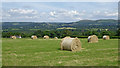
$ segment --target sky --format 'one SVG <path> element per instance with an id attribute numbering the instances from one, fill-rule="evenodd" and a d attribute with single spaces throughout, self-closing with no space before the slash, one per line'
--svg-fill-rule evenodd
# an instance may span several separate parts
<path id="1" fill-rule="evenodd" d="M 119 2 L 119 0 L 0 0 L 3 2 Z"/>
<path id="2" fill-rule="evenodd" d="M 107 19 L 117 19 L 118 17 L 118 2 L 3 2 L 2 5 L 2 21 L 5 22 L 71 22 L 83 20 L 90 20 Z"/>

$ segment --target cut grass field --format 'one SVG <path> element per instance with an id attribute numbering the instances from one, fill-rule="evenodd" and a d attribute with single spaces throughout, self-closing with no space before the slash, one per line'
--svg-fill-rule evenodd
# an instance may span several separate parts
<path id="1" fill-rule="evenodd" d="M 47 40 L 39 39 L 33 40 L 28 38 L 24 39 L 8 39 L 4 38 L 3 40 L 2 38 L 2 62 L 3 66 L 118 66 L 118 40 L 116 39 L 105 40 L 99 39 L 99 42 L 97 43 L 89 43 L 88 44 L 87 39 L 80 39 L 82 43 L 82 47 L 83 49 L 81 51 L 75 52 L 60 50 L 60 41 L 62 40 Z"/>

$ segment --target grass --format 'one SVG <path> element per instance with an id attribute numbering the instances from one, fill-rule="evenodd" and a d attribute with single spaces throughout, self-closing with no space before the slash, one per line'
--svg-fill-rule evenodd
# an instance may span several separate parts
<path id="1" fill-rule="evenodd" d="M 80 39 L 82 43 L 82 47 L 83 48 L 81 51 L 75 52 L 60 50 L 60 40 L 45 40 L 41 39 L 33 40 L 26 38 L 28 39 L 15 39 L 17 40 L 9 39 L 4 39 L 6 38 L 2 39 L 2 62 L 3 66 L 118 66 L 118 40 L 116 39 L 105 40 L 99 39 L 99 42 L 97 43 L 89 43 L 88 44 L 87 39 Z"/>

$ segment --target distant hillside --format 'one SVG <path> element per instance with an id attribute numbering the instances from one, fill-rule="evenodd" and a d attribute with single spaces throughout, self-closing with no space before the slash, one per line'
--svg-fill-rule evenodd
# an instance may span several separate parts
<path id="1" fill-rule="evenodd" d="M 4 31 L 13 31 L 11 30 L 18 31 L 33 30 L 40 30 L 38 29 L 45 30 L 51 30 L 62 29 L 66 28 L 64 29 L 70 29 L 68 28 L 73 29 L 96 29 L 94 28 L 99 29 L 103 29 L 116 30 L 117 28 L 117 24 L 118 24 L 117 20 L 107 19 L 105 20 L 83 20 L 75 22 L 65 23 L 61 22 L 63 23 L 57 22 L 3 22 L 2 25 Z"/>

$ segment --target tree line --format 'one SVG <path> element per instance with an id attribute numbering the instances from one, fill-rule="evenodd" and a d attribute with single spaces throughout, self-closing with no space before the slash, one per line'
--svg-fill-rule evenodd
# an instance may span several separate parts
<path id="1" fill-rule="evenodd" d="M 101 31 L 97 30 L 98 31 L 93 30 L 89 30 L 85 31 L 81 30 L 72 30 L 67 29 L 63 30 L 49 30 L 51 31 L 47 30 L 46 31 L 40 30 L 38 30 L 32 33 L 17 32 L 4 32 L 3 30 L 2 35 L 2 37 L 5 38 L 11 38 L 9 37 L 14 35 L 17 36 L 21 35 L 22 38 L 27 38 L 33 36 L 31 35 L 35 35 L 39 38 L 41 38 L 46 35 L 47 35 L 51 38 L 58 37 L 58 38 L 62 38 L 66 36 L 76 37 L 81 38 L 86 38 L 91 35 L 96 35 L 100 38 L 102 38 L 103 35 L 108 35 L 112 38 L 118 38 L 120 34 L 118 33 L 120 33 L 120 29 L 119 29 L 116 31 L 104 31 L 106 30 Z"/>

